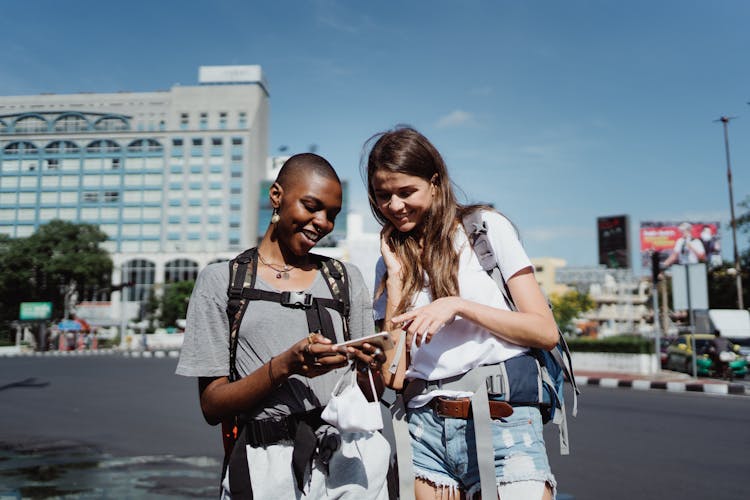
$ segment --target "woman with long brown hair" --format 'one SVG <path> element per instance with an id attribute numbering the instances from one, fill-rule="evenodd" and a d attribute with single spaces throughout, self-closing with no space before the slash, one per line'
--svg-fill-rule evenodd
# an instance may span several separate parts
<path id="1" fill-rule="evenodd" d="M 529 348 L 552 349 L 557 343 L 558 331 L 547 302 L 536 281 L 530 261 L 520 243 L 515 227 L 502 215 L 487 205 L 463 205 L 457 202 L 446 165 L 437 149 L 420 132 L 408 127 L 398 127 L 371 137 L 366 172 L 370 208 L 381 225 L 381 258 L 377 264 L 375 317 L 386 330 L 401 326 L 406 348 L 401 359 L 385 361 L 399 367 L 395 374 L 385 373 L 386 383 L 398 389 L 404 384 L 417 498 L 463 498 L 480 493 L 479 461 L 490 461 L 493 457 L 478 456 L 469 401 L 474 392 L 453 382 L 481 367 L 497 367 L 498 374 L 509 368 L 513 378 L 535 382 L 540 376 Z M 552 499 L 556 484 L 547 460 L 538 401 L 517 402 L 498 392 L 489 395 L 496 494 L 503 499 Z M 515 307 L 508 304 L 498 286 L 480 265 L 461 221 L 475 211 L 481 217 Z M 482 491 L 482 498 L 489 499 L 497 495 Z"/>

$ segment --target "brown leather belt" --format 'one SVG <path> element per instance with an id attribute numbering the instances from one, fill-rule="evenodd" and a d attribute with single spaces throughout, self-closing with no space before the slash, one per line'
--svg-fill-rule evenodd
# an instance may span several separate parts
<path id="1" fill-rule="evenodd" d="M 457 399 L 438 396 L 433 398 L 428 405 L 440 416 L 443 417 L 467 419 L 472 417 L 471 404 L 471 398 L 459 398 Z M 511 405 L 503 401 L 489 401 L 490 416 L 493 419 L 505 418 L 513 414 L 513 409 Z"/>

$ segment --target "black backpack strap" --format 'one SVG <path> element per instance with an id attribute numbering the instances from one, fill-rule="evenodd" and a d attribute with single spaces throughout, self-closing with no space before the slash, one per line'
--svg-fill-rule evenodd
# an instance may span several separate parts
<path id="1" fill-rule="evenodd" d="M 227 292 L 228 298 L 226 313 L 228 317 L 230 329 L 229 336 L 229 381 L 235 381 L 240 378 L 236 368 L 236 355 L 240 325 L 250 300 L 243 296 L 244 288 L 254 288 L 257 272 L 257 248 L 250 248 L 229 262 L 229 284 Z"/>
<path id="2" fill-rule="evenodd" d="M 323 257 L 321 260 L 320 270 L 324 277 L 334 300 L 340 301 L 343 305 L 343 311 L 342 315 L 344 319 L 343 325 L 344 341 L 350 340 L 350 332 L 349 323 L 351 306 L 350 297 L 349 279 L 344 265 L 339 261 L 333 258 Z"/>

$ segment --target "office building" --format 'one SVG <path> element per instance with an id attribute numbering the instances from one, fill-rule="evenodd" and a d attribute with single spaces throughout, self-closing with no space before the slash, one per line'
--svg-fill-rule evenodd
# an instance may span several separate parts
<path id="1" fill-rule="evenodd" d="M 227 258 L 256 243 L 258 230 L 259 185 L 264 175 L 268 154 L 268 87 L 259 66 L 204 66 L 199 69 L 198 85 L 174 85 L 168 90 L 144 92 L 53 94 L 0 97 L 0 233 L 15 237 L 29 236 L 41 225 L 54 219 L 96 224 L 110 237 L 104 245 L 112 255 L 115 266 L 113 281 L 133 281 L 135 285 L 125 290 L 127 302 L 143 301 L 154 283 L 166 283 L 196 276 L 198 270 L 213 260 Z"/>

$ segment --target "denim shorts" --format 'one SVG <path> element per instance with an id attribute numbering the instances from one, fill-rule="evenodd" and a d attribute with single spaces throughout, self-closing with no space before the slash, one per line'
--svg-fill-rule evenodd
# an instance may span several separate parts
<path id="1" fill-rule="evenodd" d="M 479 476 L 473 419 L 446 418 L 438 416 L 430 405 L 420 407 L 408 410 L 408 422 L 412 445 L 415 475 L 438 486 L 464 490 L 469 497 L 479 489 Z M 514 413 L 505 419 L 493 419 L 491 424 L 493 439 L 496 482 L 499 488 L 504 484 L 526 481 L 548 483 L 554 492 L 557 484 L 549 466 L 543 435 L 541 416 L 537 407 L 514 407 Z M 489 458 L 479 457 L 481 461 Z"/>

